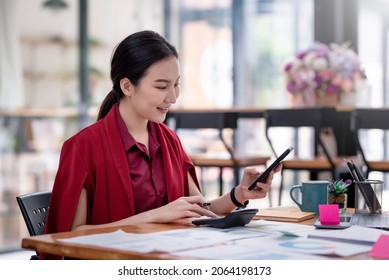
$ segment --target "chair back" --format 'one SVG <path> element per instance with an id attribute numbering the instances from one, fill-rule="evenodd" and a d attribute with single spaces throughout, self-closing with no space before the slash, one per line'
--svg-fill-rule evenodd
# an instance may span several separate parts
<path id="1" fill-rule="evenodd" d="M 364 108 L 357 108 L 352 113 L 352 119 L 351 124 L 353 132 L 361 129 L 376 129 L 389 130 L 389 109 L 375 108 L 370 109 Z"/>
<path id="2" fill-rule="evenodd" d="M 237 129 L 237 119 L 238 121 L 237 113 L 233 112 L 228 112 L 224 113 L 215 111 L 216 112 L 206 112 L 202 113 L 198 112 L 193 113 L 189 112 L 176 112 L 172 113 L 175 120 L 175 129 L 206 129 L 210 128 L 223 130 L 222 129 L 226 128 Z"/>
<path id="3" fill-rule="evenodd" d="M 277 157 L 278 155 L 274 147 L 273 142 L 269 134 L 269 129 L 276 127 L 285 127 L 297 129 L 303 127 L 313 128 L 314 133 L 314 139 L 315 143 L 314 148 L 314 154 L 317 155 L 318 153 L 318 147 L 322 148 L 325 155 L 330 159 L 330 157 L 327 149 L 321 140 L 320 133 L 322 126 L 321 110 L 317 108 L 301 108 L 297 109 L 267 109 L 264 115 L 266 122 L 266 128 L 265 135 L 272 150 Z M 294 150 L 298 151 L 297 146 Z"/>
<path id="4" fill-rule="evenodd" d="M 44 191 L 42 192 L 38 192 L 17 196 L 16 199 L 20 209 L 28 230 L 30 235 L 33 236 L 40 235 L 44 233 L 45 226 L 48 213 L 50 200 L 51 196 L 51 191 Z"/>
<path id="5" fill-rule="evenodd" d="M 323 116 L 329 116 L 334 109 L 328 108 L 302 108 L 292 109 L 286 108 L 288 109 L 269 109 L 265 111 L 266 128 L 265 135 L 272 150 L 275 155 L 278 156 L 271 139 L 269 135 L 269 130 L 273 127 L 287 127 L 297 129 L 303 127 L 313 128 L 314 134 L 314 142 L 313 151 L 315 156 L 319 156 L 319 151 L 321 151 L 331 167 L 334 179 L 336 176 L 336 165 L 333 158 L 328 148 L 321 137 L 322 128 L 331 128 L 334 124 L 334 119 L 332 118 L 325 119 Z M 294 148 L 295 155 L 298 155 L 298 147 Z"/>
<path id="6" fill-rule="evenodd" d="M 389 131 L 389 109 L 385 108 L 357 108 L 352 112 L 351 125 L 351 129 L 354 133 L 354 137 L 356 141 L 358 151 L 367 167 L 366 177 L 368 173 L 373 170 L 382 171 L 387 172 L 388 168 L 386 167 L 378 168 L 374 168 L 370 166 L 370 162 L 367 158 L 365 150 L 362 144 L 362 139 L 360 133 L 363 129 L 365 131 L 372 130 L 376 130 Z M 382 149 L 382 155 L 385 155 L 384 140 L 385 134 L 383 134 L 381 145 Z M 378 143 L 376 140 L 374 144 Z M 374 146 L 370 144 L 369 147 Z"/>
<path id="7" fill-rule="evenodd" d="M 316 108 L 301 108 L 297 109 L 269 109 L 265 111 L 266 125 L 269 127 L 292 127 L 296 128 L 301 127 L 312 127 L 316 129 L 320 129 L 321 115 L 321 111 Z"/>
<path id="8" fill-rule="evenodd" d="M 223 135 L 223 129 L 232 129 L 232 131 L 238 128 L 238 114 L 234 112 L 220 112 L 216 111 L 214 112 L 194 112 L 196 113 L 188 112 L 175 112 L 170 116 L 176 122 L 171 126 L 177 131 L 180 129 L 187 129 L 191 130 L 202 129 L 213 129 L 217 130 L 218 135 L 218 139 L 222 142 L 225 148 L 229 154 L 232 160 L 234 160 L 234 150 L 227 140 Z"/>

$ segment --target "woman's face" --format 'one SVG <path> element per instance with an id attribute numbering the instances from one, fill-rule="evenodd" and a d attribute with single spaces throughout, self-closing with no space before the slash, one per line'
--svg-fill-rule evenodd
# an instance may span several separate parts
<path id="1" fill-rule="evenodd" d="M 150 120 L 157 123 L 164 121 L 167 113 L 170 106 L 175 103 L 179 95 L 179 82 L 180 76 L 178 60 L 173 56 L 156 63 L 149 67 L 145 74 L 136 87 L 133 87 L 133 92 L 131 95 L 130 99 L 134 112 L 141 118 Z"/>

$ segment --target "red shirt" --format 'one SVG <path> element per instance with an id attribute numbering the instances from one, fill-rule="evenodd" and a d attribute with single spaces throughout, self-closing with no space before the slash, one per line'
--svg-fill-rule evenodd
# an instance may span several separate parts
<path id="1" fill-rule="evenodd" d="M 134 194 L 135 212 L 136 214 L 162 206 L 167 204 L 167 195 L 161 149 L 156 131 L 155 125 L 153 122 L 149 122 L 148 128 L 149 132 L 149 152 L 144 144 L 137 142 L 129 132 L 121 116 L 117 106 L 115 106 L 116 116 L 119 130 L 125 151 L 129 167 L 128 173 L 131 176 L 132 186 Z"/>

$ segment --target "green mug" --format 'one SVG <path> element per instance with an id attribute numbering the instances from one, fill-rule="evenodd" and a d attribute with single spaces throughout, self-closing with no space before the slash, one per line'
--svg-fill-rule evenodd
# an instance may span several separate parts
<path id="1" fill-rule="evenodd" d="M 318 214 L 319 210 L 318 209 L 318 205 L 323 204 L 327 204 L 328 194 L 328 190 L 329 182 L 321 180 L 315 180 L 303 182 L 299 185 L 293 186 L 290 190 L 290 196 L 293 201 L 297 204 L 301 211 L 308 212 L 313 212 Z M 301 194 L 301 202 L 293 195 L 297 192 L 294 191 L 298 189 Z"/>

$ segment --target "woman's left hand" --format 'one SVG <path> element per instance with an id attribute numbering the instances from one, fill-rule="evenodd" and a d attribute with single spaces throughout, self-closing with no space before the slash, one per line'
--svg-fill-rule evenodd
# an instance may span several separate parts
<path id="1" fill-rule="evenodd" d="M 239 186 L 235 190 L 235 196 L 238 201 L 242 203 L 245 201 L 252 199 L 265 198 L 268 192 L 269 192 L 272 181 L 275 173 L 279 172 L 282 168 L 282 163 L 280 163 L 274 170 L 270 172 L 266 180 L 266 182 L 262 183 L 257 183 L 255 188 L 252 190 L 248 189 L 251 184 L 261 173 L 255 168 L 251 167 L 245 168 L 243 177 L 241 182 Z"/>

